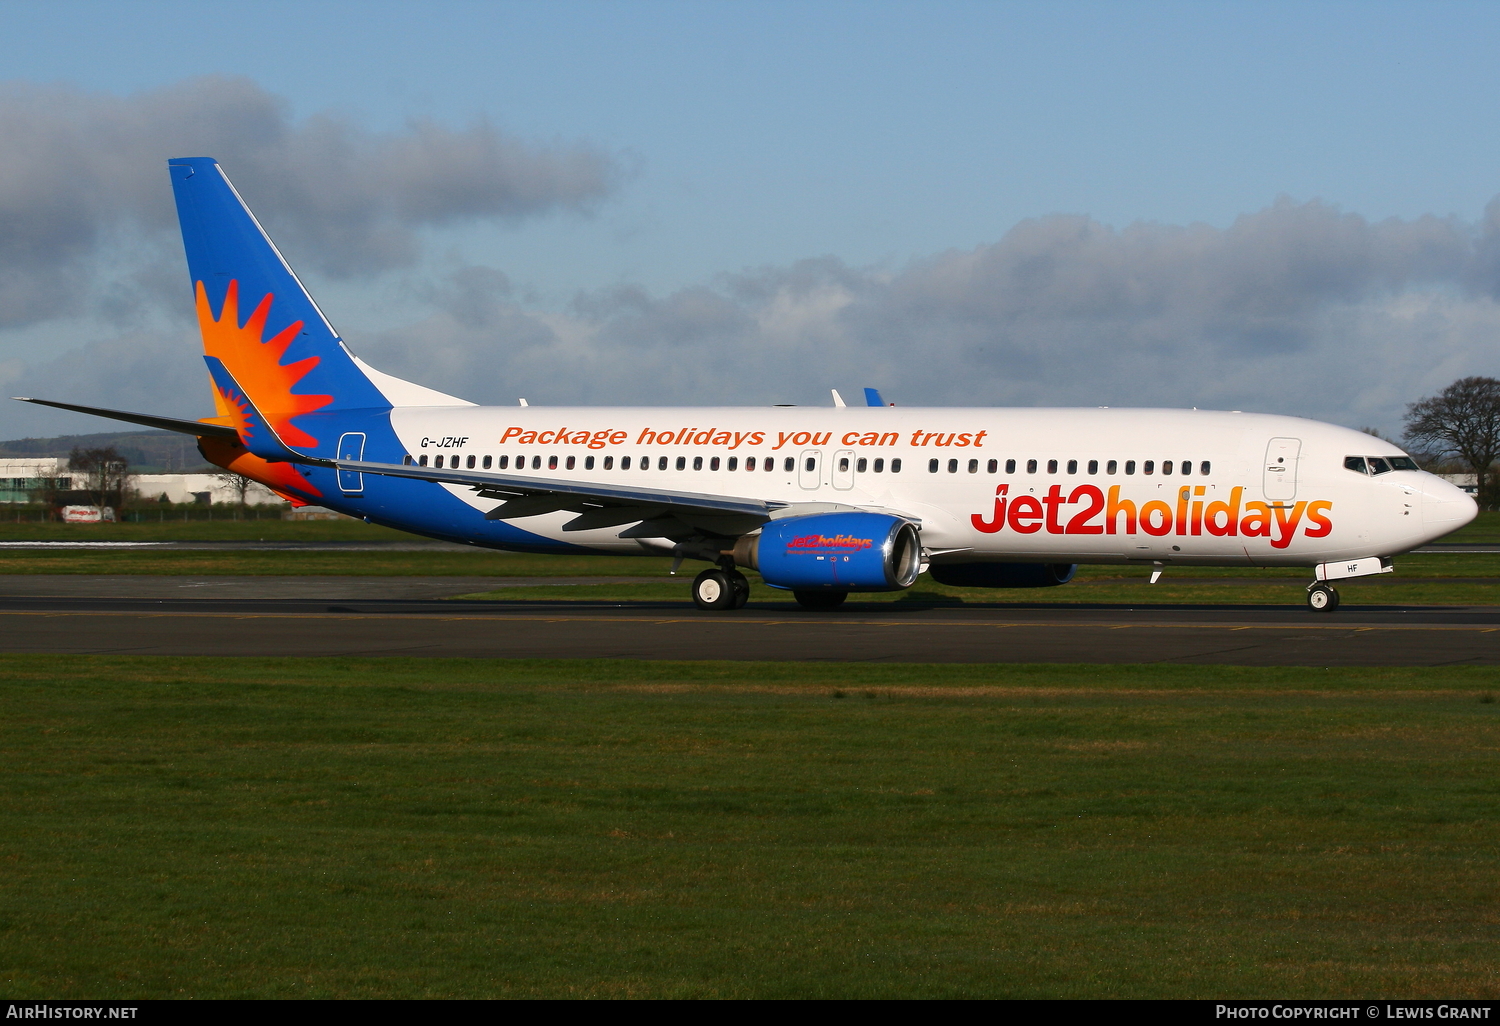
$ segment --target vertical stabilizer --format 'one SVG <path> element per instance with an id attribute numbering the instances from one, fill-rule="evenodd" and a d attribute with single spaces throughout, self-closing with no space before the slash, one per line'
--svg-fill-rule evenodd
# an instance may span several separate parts
<path id="1" fill-rule="evenodd" d="M 356 410 L 385 411 L 394 406 L 389 391 L 406 383 L 382 374 L 387 386 L 383 389 L 349 351 L 213 158 L 174 158 L 169 165 L 206 357 L 220 362 L 286 443 L 311 452 L 335 444 L 336 438 L 322 438 L 317 415 Z M 217 384 L 214 388 L 218 422 L 237 427 L 247 412 Z M 412 384 L 406 390 L 427 405 L 460 404 L 464 402 Z M 394 400 L 405 405 L 410 400 L 404 395 Z"/>

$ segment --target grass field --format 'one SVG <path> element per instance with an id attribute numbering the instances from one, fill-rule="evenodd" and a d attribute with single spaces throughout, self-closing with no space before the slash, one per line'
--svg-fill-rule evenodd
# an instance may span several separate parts
<path id="1" fill-rule="evenodd" d="M 470 597 L 501 600 L 686 602 L 688 580 L 703 564 L 685 563 L 682 576 L 669 577 L 670 559 L 653 557 L 559 556 L 475 550 L 385 551 L 0 550 L 0 574 L 83 574 L 568 577 L 573 576 L 625 576 L 652 579 L 639 584 L 509 588 Z M 925 578 L 909 593 L 858 596 L 860 603 L 879 605 L 892 602 L 992 604 L 1037 603 L 1300 604 L 1311 572 L 1307 569 L 1169 568 L 1160 584 L 1148 586 L 1146 566 L 1083 566 L 1069 587 L 1035 590 L 950 589 Z M 230 521 L 111 525 L 7 524 L 0 520 L 0 540 L 230 541 L 234 540 L 411 541 L 413 536 L 357 522 Z M 1443 554 L 1400 556 L 1395 575 L 1342 583 L 1344 602 L 1358 604 L 1493 604 L 1500 600 L 1500 554 Z M 1475 540 L 1500 536 L 1500 513 L 1484 513 L 1476 523 L 1448 540 Z M 787 594 L 756 586 L 753 603 L 786 603 Z"/>
<path id="2" fill-rule="evenodd" d="M 0 656 L 0 985 L 9 997 L 824 996 L 1500 996 L 1500 712 L 1493 670 L 767 664 L 139 658 Z"/>

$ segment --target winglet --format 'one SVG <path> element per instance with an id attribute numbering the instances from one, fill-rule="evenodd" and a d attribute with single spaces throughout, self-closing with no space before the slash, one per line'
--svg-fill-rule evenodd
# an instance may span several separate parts
<path id="1" fill-rule="evenodd" d="M 863 389 L 867 407 L 883 407 L 886 405 L 878 389 L 870 387 L 866 387 Z"/>
<path id="2" fill-rule="evenodd" d="M 834 406 L 838 408 L 842 408 L 846 406 L 846 404 L 837 389 L 831 389 Z"/>

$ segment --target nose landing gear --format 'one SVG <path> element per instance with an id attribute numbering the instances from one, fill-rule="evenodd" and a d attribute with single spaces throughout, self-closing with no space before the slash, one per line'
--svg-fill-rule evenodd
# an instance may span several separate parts
<path id="1" fill-rule="evenodd" d="M 1307 602 L 1310 609 L 1317 612 L 1332 612 L 1338 608 L 1340 600 L 1338 592 L 1333 586 L 1325 582 L 1317 582 L 1308 587 Z"/>

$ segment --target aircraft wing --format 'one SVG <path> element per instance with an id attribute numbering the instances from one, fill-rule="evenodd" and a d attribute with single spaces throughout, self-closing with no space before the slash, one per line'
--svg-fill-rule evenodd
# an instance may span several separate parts
<path id="1" fill-rule="evenodd" d="M 515 519 L 562 511 L 580 514 L 563 526 L 564 531 L 593 530 L 636 523 L 620 537 L 667 537 L 676 523 L 724 535 L 744 534 L 771 519 L 775 511 L 793 504 L 778 501 L 559 479 L 544 479 L 501 473 L 362 461 L 327 460 L 303 457 L 298 461 L 332 467 L 344 472 L 367 473 L 472 487 L 481 497 L 499 500 L 503 503 L 486 515 L 490 519 Z"/>

